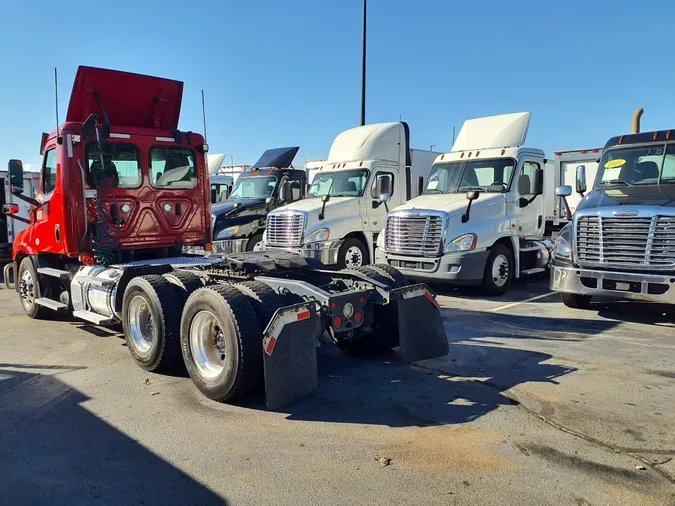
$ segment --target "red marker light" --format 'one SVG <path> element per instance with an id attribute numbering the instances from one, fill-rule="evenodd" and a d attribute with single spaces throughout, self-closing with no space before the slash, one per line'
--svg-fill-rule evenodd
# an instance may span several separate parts
<path id="1" fill-rule="evenodd" d="M 356 312 L 353 317 L 354 322 L 357 324 L 361 323 L 362 319 L 362 313 L 360 312 Z"/>
<path id="2" fill-rule="evenodd" d="M 336 316 L 333 321 L 333 326 L 338 329 L 342 327 L 343 322 L 342 318 L 340 316 Z"/>
<path id="3" fill-rule="evenodd" d="M 305 310 L 305 311 L 297 313 L 297 319 L 298 321 L 305 320 L 309 318 L 310 318 L 310 312 Z"/>
<path id="4" fill-rule="evenodd" d="M 365 303 L 365 299 L 364 297 L 360 297 L 359 301 L 362 305 L 363 304 Z"/>

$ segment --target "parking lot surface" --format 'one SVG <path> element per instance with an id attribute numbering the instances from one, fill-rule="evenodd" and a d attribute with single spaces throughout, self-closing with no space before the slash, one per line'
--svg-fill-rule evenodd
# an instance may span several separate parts
<path id="1" fill-rule="evenodd" d="M 346 357 L 327 342 L 319 350 L 320 388 L 308 399 L 282 411 L 267 411 L 261 394 L 245 404 L 227 405 L 211 402 L 198 393 L 185 373 L 167 377 L 144 372 L 132 362 L 118 328 L 103 329 L 72 321 L 33 321 L 24 316 L 15 293 L 2 288 L 0 297 L 0 504 L 371 504 L 476 504 L 675 505 L 675 310 L 657 305 L 599 302 L 588 311 L 568 310 L 548 288 L 545 275 L 517 283 L 505 297 L 489 299 L 469 290 L 454 290 L 435 285 L 451 347 L 449 356 L 408 366 L 398 362 L 394 353 L 370 361 Z"/>

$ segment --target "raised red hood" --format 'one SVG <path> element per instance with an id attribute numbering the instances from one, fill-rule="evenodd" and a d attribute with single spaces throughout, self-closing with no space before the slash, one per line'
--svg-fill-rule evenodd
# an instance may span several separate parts
<path id="1" fill-rule="evenodd" d="M 100 122 L 104 121 L 101 105 L 107 114 L 112 127 L 124 126 L 163 129 L 178 128 L 178 124 L 182 99 L 183 83 L 178 81 L 138 74 L 92 67 L 80 66 L 76 75 L 69 105 L 66 121 L 84 122 L 90 114 L 97 114 Z M 94 95 L 94 91 L 98 96 L 98 102 Z"/>

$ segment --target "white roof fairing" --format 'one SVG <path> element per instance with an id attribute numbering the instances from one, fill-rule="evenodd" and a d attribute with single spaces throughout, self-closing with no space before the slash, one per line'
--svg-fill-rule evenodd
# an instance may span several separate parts
<path id="1" fill-rule="evenodd" d="M 397 163 L 401 163 L 401 154 L 406 148 L 406 135 L 403 123 L 398 122 L 365 125 L 347 130 L 338 135 L 332 144 L 328 158 L 327 163 L 370 160 L 387 160 Z"/>
<path id="2" fill-rule="evenodd" d="M 530 112 L 521 112 L 473 119 L 465 121 L 452 148 L 452 152 L 480 149 L 515 147 L 522 146 L 525 142 L 529 126 L 531 114 Z"/>

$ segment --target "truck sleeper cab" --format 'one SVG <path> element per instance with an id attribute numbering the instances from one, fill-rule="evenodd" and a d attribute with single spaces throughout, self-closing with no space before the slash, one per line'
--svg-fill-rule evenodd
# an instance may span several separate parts
<path id="1" fill-rule="evenodd" d="M 553 210 L 545 211 L 544 178 L 554 178 L 553 167 L 541 150 L 523 147 L 531 113 L 517 113 L 465 121 L 451 152 L 436 158 L 423 195 L 392 210 L 387 215 L 385 231 L 378 239 L 376 261 L 393 266 L 411 279 L 447 282 L 458 285 L 481 286 L 486 293 L 501 294 L 507 290 L 513 278 L 523 273 L 541 272 L 548 264 L 552 243 L 545 238 L 547 223 L 545 216 L 553 216 Z"/>
<path id="2" fill-rule="evenodd" d="M 635 112 L 633 133 L 610 138 L 604 148 L 593 187 L 578 204 L 572 223 L 563 228 L 556 240 L 551 270 L 551 289 L 560 292 L 564 303 L 571 308 L 587 308 L 595 296 L 675 304 L 675 172 L 675 141 L 671 141 L 671 131 L 640 132 L 639 121 L 642 109 Z M 586 191 L 586 167 L 582 165 L 577 168 L 576 190 L 583 195 Z M 559 193 L 566 196 L 572 193 L 571 185 L 559 188 Z"/>
<path id="3" fill-rule="evenodd" d="M 328 158 L 316 173 L 305 199 L 269 213 L 265 234 L 265 249 L 292 251 L 325 265 L 339 268 L 363 266 L 373 261 L 376 238 L 383 228 L 387 209 L 404 202 L 418 194 L 419 183 L 415 188 L 415 181 L 427 175 L 436 153 L 409 149 L 409 129 L 406 123 L 395 122 L 361 126 L 341 133 L 333 142 Z M 382 200 L 381 189 L 387 187 L 387 203 Z"/>

